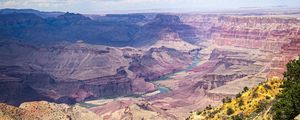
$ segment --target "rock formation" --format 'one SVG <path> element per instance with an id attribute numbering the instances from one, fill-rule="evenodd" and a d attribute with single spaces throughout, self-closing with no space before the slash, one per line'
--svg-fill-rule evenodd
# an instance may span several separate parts
<path id="1" fill-rule="evenodd" d="M 11 106 L 6 104 L 0 103 L 0 119 L 3 120 L 21 120 L 19 119 L 26 120 L 30 120 L 34 119 L 41 120 L 52 120 L 56 119 L 63 120 L 71 120 L 69 119 L 76 120 L 100 120 L 100 117 L 98 116 L 94 113 L 88 110 L 77 105 L 73 106 L 69 106 L 64 104 L 60 104 L 50 103 L 45 101 L 41 101 L 39 102 L 27 102 L 22 104 L 18 107 Z"/>
<path id="2" fill-rule="evenodd" d="M 90 108 L 104 119 L 182 119 L 186 118 L 189 112 L 196 109 L 203 109 L 209 104 L 214 105 L 219 104 L 222 98 L 234 96 L 245 87 L 252 87 L 274 76 L 282 77 L 282 73 L 285 69 L 285 63 L 299 55 L 300 51 L 299 27 L 300 19 L 292 15 L 288 17 L 282 17 L 280 13 L 264 15 L 242 14 L 233 13 L 229 14 L 216 13 L 212 14 L 197 13 L 175 14 L 144 14 L 110 15 L 103 16 L 66 13 L 51 17 L 44 17 L 31 12 L 16 12 L 7 14 L 0 14 L 0 42 L 0 63 L 1 101 L 9 104 L 18 105 L 25 101 L 44 100 L 62 103 L 74 103 L 99 98 L 124 96 L 135 94 L 139 97 L 146 93 L 155 91 L 158 86 L 170 88 L 172 92 L 127 100 L 115 100 L 104 105 Z M 113 104 L 117 106 L 112 108 Z"/>

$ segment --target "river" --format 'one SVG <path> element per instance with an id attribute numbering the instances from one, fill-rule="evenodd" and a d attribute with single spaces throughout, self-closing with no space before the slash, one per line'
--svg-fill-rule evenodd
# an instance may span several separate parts
<path id="1" fill-rule="evenodd" d="M 196 55 L 194 57 L 192 64 L 185 68 L 186 69 L 179 70 L 175 72 L 165 75 L 162 77 L 161 77 L 153 82 L 152 83 L 156 86 L 157 90 L 153 92 L 149 93 L 146 93 L 142 95 L 136 95 L 118 98 L 108 99 L 103 98 L 96 100 L 91 100 L 94 101 L 98 101 L 95 103 L 97 103 L 100 101 L 105 101 L 100 103 L 102 104 L 95 104 L 88 102 L 90 101 L 85 101 L 78 104 L 83 107 L 90 108 L 104 105 L 106 103 L 112 100 L 124 98 L 139 98 L 145 96 L 152 96 L 157 94 L 161 94 L 168 93 L 172 91 L 170 88 L 166 87 L 163 86 L 157 83 L 157 81 L 167 80 L 171 80 L 170 78 L 176 75 L 176 74 L 185 72 L 190 70 L 197 66 L 200 62 L 200 57 L 199 50 Z"/>
<path id="2" fill-rule="evenodd" d="M 161 77 L 157 80 L 153 80 L 155 81 L 153 83 L 155 84 L 159 91 L 159 93 L 167 93 L 171 91 L 171 89 L 167 87 L 161 86 L 160 84 L 156 83 L 157 81 L 168 80 L 172 77 L 179 73 L 182 73 L 190 70 L 197 66 L 200 62 L 201 59 L 200 58 L 199 50 L 196 55 L 194 57 L 192 64 L 185 68 L 181 70 L 179 70 L 175 72 L 165 75 Z"/>

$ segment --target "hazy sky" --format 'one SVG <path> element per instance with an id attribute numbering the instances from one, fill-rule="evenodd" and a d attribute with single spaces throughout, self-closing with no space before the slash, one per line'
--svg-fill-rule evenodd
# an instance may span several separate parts
<path id="1" fill-rule="evenodd" d="M 0 0 L 0 8 L 31 8 L 40 10 L 45 11 L 66 11 L 84 13 L 99 13 L 103 12 L 124 11 L 140 11 L 155 10 L 168 11 L 168 10 L 184 12 L 193 11 L 217 10 L 230 9 L 237 9 L 243 7 L 266 7 L 281 6 L 296 7 L 300 8 L 300 0 Z"/>

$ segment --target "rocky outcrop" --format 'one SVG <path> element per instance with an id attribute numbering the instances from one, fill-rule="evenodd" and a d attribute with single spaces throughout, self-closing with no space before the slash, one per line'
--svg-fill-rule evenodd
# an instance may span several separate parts
<path id="1" fill-rule="evenodd" d="M 89 46 L 84 44 L 70 45 L 69 44 L 50 47 L 37 47 L 20 43 L 5 42 L 0 48 L 3 52 L 0 53 L 1 59 L 0 71 L 1 77 L 1 91 L 2 95 L 0 101 L 14 105 L 18 105 L 25 101 L 42 100 L 55 101 L 53 102 L 73 104 L 88 99 L 102 97 L 118 96 L 131 94 L 133 89 L 132 83 L 133 79 L 129 77 L 126 68 L 120 66 L 128 66 L 129 61 L 122 57 L 123 55 L 123 51 L 102 46 Z"/>
<path id="2" fill-rule="evenodd" d="M 165 75 L 185 68 L 192 63 L 193 55 L 192 55 L 188 53 L 178 51 L 175 49 L 163 47 L 159 47 L 161 48 L 152 48 L 148 51 L 142 56 L 137 55 L 133 56 L 133 60 L 130 64 L 129 70 L 133 71 L 135 73 L 140 77 L 143 77 L 147 81 L 155 80 Z M 173 65 L 176 64 L 176 66 Z"/>
<path id="3" fill-rule="evenodd" d="M 231 94 L 217 93 L 215 93 L 207 92 L 206 95 L 209 99 L 216 101 L 221 101 L 222 99 L 228 97 L 233 98 L 237 95 Z"/>
<path id="4" fill-rule="evenodd" d="M 293 119 L 295 120 L 300 120 L 300 113 L 298 116 Z"/>
<path id="5" fill-rule="evenodd" d="M 284 65 L 290 60 L 295 58 L 299 53 L 298 46 L 297 42 L 299 37 L 299 29 L 300 20 L 295 17 L 288 17 L 266 16 L 251 16 L 229 15 L 209 15 L 201 14 L 197 15 L 193 14 L 194 15 L 183 15 L 180 17 L 183 23 L 193 26 L 197 29 L 196 31 L 203 40 L 207 40 L 213 44 L 221 46 L 227 46 L 243 48 L 255 49 L 259 49 L 263 51 L 273 53 L 268 61 L 272 63 L 272 68 L 270 68 L 269 77 L 276 76 L 281 76 L 284 70 Z"/>
<path id="6" fill-rule="evenodd" d="M 153 119 L 166 120 L 173 119 L 171 120 L 176 120 L 176 117 L 170 114 L 169 114 L 162 109 L 158 108 L 154 106 L 150 103 L 145 101 L 136 101 L 132 100 L 132 101 L 127 100 L 123 100 L 121 101 L 114 101 L 109 103 L 104 106 L 106 107 L 98 107 L 92 108 L 91 111 L 93 111 L 99 115 L 102 119 L 116 119 L 123 120 L 134 119 L 132 120 L 141 119 Z"/>
<path id="7" fill-rule="evenodd" d="M 11 106 L 3 103 L 0 103 L 0 119 L 3 120 L 30 120 L 34 119 L 49 120 L 59 119 L 60 120 L 71 120 L 69 119 L 76 120 L 100 120 L 99 116 L 98 116 L 92 112 L 86 109 L 76 105 L 74 106 L 69 106 L 64 104 L 60 104 L 50 103 L 45 101 L 41 101 L 39 102 L 27 102 L 22 104 L 18 107 Z"/>
<path id="8" fill-rule="evenodd" d="M 34 89 L 35 84 L 36 86 L 38 83 L 40 87 L 46 86 L 48 84 L 54 83 L 54 79 L 53 79 L 48 75 L 44 73 L 36 71 L 34 73 L 33 70 L 29 68 L 22 68 L 18 66 L 1 66 L 0 71 L 0 76 L 1 74 L 0 81 L 0 92 L 1 94 L 0 101 L 3 102 L 13 105 L 18 105 L 24 102 L 29 101 L 44 100 L 53 101 L 53 99 L 40 93 L 39 90 Z"/>
<path id="9" fill-rule="evenodd" d="M 65 80 L 63 81 L 55 78 L 46 73 L 40 71 L 34 70 L 28 68 L 24 68 L 16 66 L 9 67 L 9 66 L 2 67 L 1 72 L 2 76 L 1 79 L 1 95 L 0 100 L 3 102 L 14 105 L 18 105 L 26 101 L 44 100 L 62 103 L 74 104 L 83 100 L 88 99 L 102 97 L 106 97 L 126 95 L 132 93 L 132 80 L 127 77 L 127 73 L 122 69 L 118 69 L 116 75 L 102 77 L 80 81 L 78 80 Z"/>

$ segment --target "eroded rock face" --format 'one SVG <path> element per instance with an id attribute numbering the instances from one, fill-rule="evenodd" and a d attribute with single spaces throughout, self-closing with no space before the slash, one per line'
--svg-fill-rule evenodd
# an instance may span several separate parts
<path id="1" fill-rule="evenodd" d="M 173 119 L 171 120 L 176 120 L 176 117 L 170 114 L 169 114 L 163 110 L 154 106 L 150 103 L 145 101 L 123 100 L 121 101 L 114 101 L 105 105 L 105 107 L 98 108 L 96 107 L 91 109 L 91 111 L 95 112 L 97 114 L 103 119 L 111 119 L 126 120 L 130 119 L 134 120 L 145 119 L 151 119 L 168 120 Z"/>
<path id="2" fill-rule="evenodd" d="M 50 76 L 44 72 L 23 68 L 19 66 L 11 67 L 7 66 L 3 67 L 2 65 L 1 74 L 2 74 L 1 81 L 1 101 L 14 105 L 18 105 L 22 103 L 22 102 L 38 100 L 46 100 L 61 103 L 76 104 L 74 103 L 79 102 L 89 98 L 107 97 L 125 95 L 132 93 L 132 80 L 128 78 L 125 71 L 119 69 L 117 74 L 112 76 L 108 76 L 91 79 L 83 80 L 68 80 L 63 81 Z"/>
<path id="3" fill-rule="evenodd" d="M 139 77 L 143 77 L 147 81 L 155 80 L 164 75 L 170 73 L 186 68 L 189 64 L 191 64 L 193 59 L 193 55 L 189 53 L 181 52 L 174 49 L 163 47 L 159 47 L 161 48 L 152 48 L 148 51 L 142 56 L 133 56 L 133 60 L 130 64 L 129 70 L 130 70 L 136 73 Z M 176 64 L 176 66 L 173 65 Z"/>
<path id="4" fill-rule="evenodd" d="M 119 67 L 128 65 L 129 61 L 123 57 L 122 58 L 123 52 L 117 49 L 103 46 L 96 46 L 84 44 L 72 44 L 70 45 L 60 45 L 44 49 L 43 48 L 36 51 L 29 57 L 34 56 L 29 62 L 35 61 L 33 64 L 37 64 L 41 66 L 43 70 L 44 70 L 54 75 L 63 79 L 77 79 L 82 80 L 94 78 L 98 77 L 109 76 L 116 74 L 116 71 Z"/>
<path id="5" fill-rule="evenodd" d="M 0 71 L 1 76 L 0 81 L 0 90 L 1 96 L 0 98 L 1 102 L 7 103 L 13 105 L 18 105 L 22 103 L 27 101 L 44 100 L 53 101 L 53 99 L 49 97 L 45 96 L 39 92 L 39 90 L 34 89 L 35 86 L 39 86 L 42 87 L 47 85 L 48 84 L 52 84 L 54 83 L 54 79 L 53 79 L 48 75 L 44 73 L 32 70 L 33 69 L 28 68 L 24 68 L 17 66 L 1 66 Z"/>
<path id="6" fill-rule="evenodd" d="M 167 117 L 184 119 L 188 112 L 195 109 L 201 109 L 210 104 L 216 104 L 225 96 L 234 96 L 246 86 L 250 87 L 263 81 L 268 77 L 280 75 L 284 70 L 284 65 L 300 53 L 299 39 L 300 31 L 298 18 L 288 18 L 272 16 L 258 16 L 189 14 L 179 15 L 164 15 L 160 14 L 134 15 L 116 16 L 94 17 L 90 19 L 78 14 L 67 14 L 60 16 L 56 19 L 48 21 L 33 15 L 32 19 L 22 15 L 6 16 L 0 20 L 0 24 L 7 25 L 3 21 L 10 20 L 15 16 L 20 17 L 20 21 L 12 21 L 11 25 L 20 22 L 35 28 L 34 24 L 42 25 L 41 27 L 56 25 L 57 30 L 54 34 L 58 36 L 54 39 L 60 41 L 64 35 L 71 32 L 76 35 L 68 37 L 68 41 L 87 38 L 89 43 L 93 43 L 117 46 L 141 46 L 148 45 L 147 49 L 123 48 L 89 45 L 84 43 L 52 45 L 45 47 L 38 47 L 21 43 L 11 43 L 1 42 L 0 47 L 0 57 L 1 73 L 3 80 L 3 96 L 13 96 L 3 100 L 8 103 L 14 98 L 19 95 L 26 100 L 40 99 L 44 96 L 56 102 L 72 103 L 88 99 L 100 97 L 124 95 L 132 93 L 142 93 L 155 90 L 155 86 L 147 81 L 153 81 L 165 75 L 187 67 L 192 63 L 195 55 L 188 49 L 200 47 L 205 49 L 200 51 L 201 62 L 195 67 L 184 72 L 170 77 L 171 81 L 160 81 L 164 86 L 172 88 L 173 92 L 146 97 L 143 102 L 134 100 L 122 101 L 114 101 L 104 106 L 91 109 L 103 118 L 128 119 L 136 118 L 141 120 L 144 114 L 148 118 L 162 119 Z M 5 87 L 12 88 L 19 93 L 6 92 Z M 1 37 L 15 34 L 1 32 Z M 29 96 L 21 96 L 22 93 L 33 93 Z M 167 44 L 166 46 L 160 45 L 153 47 L 157 43 Z M 36 39 L 42 38 L 44 31 Z M 182 46 L 176 46 L 176 44 L 187 44 Z M 16 30 L 21 26 L 15 26 Z M 31 39 L 34 36 L 26 36 Z M 93 39 L 98 37 L 104 39 Z M 183 49 L 177 48 L 186 47 Z"/>
<path id="7" fill-rule="evenodd" d="M 122 57 L 123 55 L 122 51 L 111 48 L 79 45 L 61 45 L 53 47 L 48 47 L 44 48 L 27 45 L 20 43 L 15 43 L 5 42 L 8 44 L 3 44 L 0 49 L 4 51 L 1 54 L 1 63 L 0 72 L 3 77 L 1 82 L 3 87 L 1 87 L 3 93 L 1 99 L 1 101 L 16 105 L 17 105 L 25 101 L 40 100 L 47 100 L 56 102 L 73 104 L 77 102 L 82 101 L 88 98 L 107 97 L 125 95 L 132 93 L 132 79 L 128 77 L 126 68 L 120 66 L 128 66 L 128 60 Z M 6 91 L 10 89 L 12 91 Z"/>
<path id="8" fill-rule="evenodd" d="M 3 120 L 20 120 L 18 119 L 27 120 L 37 119 L 46 120 L 52 120 L 56 119 L 63 120 L 71 120 L 69 119 L 76 120 L 100 120 L 100 117 L 98 116 L 94 113 L 86 109 L 76 105 L 74 106 L 69 106 L 65 104 L 60 104 L 50 103 L 45 101 L 42 101 L 38 102 L 27 102 L 22 104 L 18 107 L 11 106 L 3 103 L 0 103 L 0 119 Z"/>
<path id="9" fill-rule="evenodd" d="M 117 48 L 104 46 L 92 45 L 81 43 L 71 44 L 67 43 L 53 46 L 39 47 L 22 43 L 6 41 L 2 41 L 3 44 L 0 48 L 4 52 L 1 52 L 1 60 L 0 73 L 4 76 L 8 76 L 3 78 L 3 93 L 2 101 L 8 103 L 18 105 L 25 101 L 40 100 L 46 100 L 55 102 L 72 104 L 89 99 L 110 97 L 114 97 L 136 93 L 143 93 L 155 90 L 155 85 L 145 82 L 145 80 L 152 80 L 169 73 L 186 67 L 191 63 L 193 56 L 187 52 L 181 52 L 174 49 L 164 47 L 151 49 L 146 52 L 130 48 Z M 14 89 L 21 92 L 6 92 L 10 88 Z M 10 82 L 9 77 L 17 80 Z M 20 96 L 19 99 L 14 99 Z"/>
<path id="10" fill-rule="evenodd" d="M 288 17 L 266 16 L 250 16 L 228 15 L 182 15 L 181 20 L 185 23 L 196 28 L 198 34 L 213 44 L 221 46 L 229 46 L 234 47 L 255 49 L 259 49 L 263 51 L 273 53 L 270 57 L 269 61 L 273 58 L 272 64 L 274 64 L 270 71 L 270 77 L 274 75 L 280 76 L 280 75 L 284 70 L 284 64 L 285 64 L 299 54 L 298 46 L 297 42 L 299 37 L 299 26 L 300 22 L 298 18 L 294 17 Z"/>

